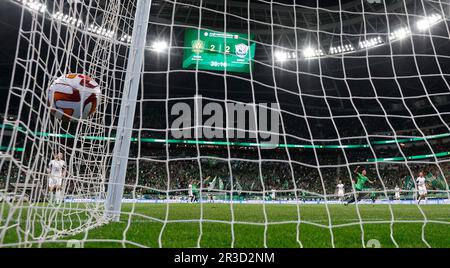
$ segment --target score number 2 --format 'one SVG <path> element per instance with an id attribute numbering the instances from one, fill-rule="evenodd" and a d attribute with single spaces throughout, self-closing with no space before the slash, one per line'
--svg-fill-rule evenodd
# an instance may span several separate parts
<path id="1" fill-rule="evenodd" d="M 211 46 L 210 44 L 210 52 L 221 52 L 216 50 L 216 45 L 212 44 Z M 231 49 L 231 47 L 227 45 L 225 47 L 225 53 L 228 54 L 230 53 Z"/>

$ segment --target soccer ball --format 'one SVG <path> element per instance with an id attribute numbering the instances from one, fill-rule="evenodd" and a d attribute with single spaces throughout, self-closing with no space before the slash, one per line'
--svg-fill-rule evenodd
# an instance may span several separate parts
<path id="1" fill-rule="evenodd" d="M 82 119 L 87 119 L 95 113 L 98 105 L 101 92 L 98 83 L 88 76 L 79 74 L 68 74 L 57 79 L 48 89 L 48 102 L 53 115 L 58 119 L 74 121 Z"/>

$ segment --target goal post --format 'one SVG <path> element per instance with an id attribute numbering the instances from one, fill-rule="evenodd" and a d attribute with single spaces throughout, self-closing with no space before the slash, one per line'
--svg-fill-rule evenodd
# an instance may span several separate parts
<path id="1" fill-rule="evenodd" d="M 115 221 L 119 220 L 126 174 L 134 121 L 138 92 L 139 90 L 144 60 L 144 55 L 147 38 L 147 33 L 152 0 L 138 0 L 137 3 L 132 39 L 130 48 L 124 86 L 124 91 L 121 104 L 114 149 L 110 174 L 108 184 L 107 196 L 105 206 L 107 218 Z"/>

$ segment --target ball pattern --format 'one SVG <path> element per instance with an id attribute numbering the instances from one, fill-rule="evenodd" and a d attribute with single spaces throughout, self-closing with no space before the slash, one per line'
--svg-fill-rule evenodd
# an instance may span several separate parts
<path id="1" fill-rule="evenodd" d="M 74 121 L 82 119 L 87 119 L 93 115 L 96 112 L 101 92 L 98 83 L 88 76 L 80 74 L 68 74 L 57 79 L 48 89 L 48 102 L 53 114 L 57 119 Z"/>

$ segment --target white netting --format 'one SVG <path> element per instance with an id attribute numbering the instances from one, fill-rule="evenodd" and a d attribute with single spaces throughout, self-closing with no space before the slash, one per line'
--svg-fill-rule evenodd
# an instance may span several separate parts
<path id="1" fill-rule="evenodd" d="M 133 3 L 123 4 L 117 1 L 100 4 L 98 0 L 89 3 L 68 5 L 66 1 L 49 1 L 40 5 L 35 1 L 23 1 L 22 22 L 14 75 L 2 132 L 2 143 L 16 151 L 19 146 L 25 152 L 18 155 L 14 153 L 2 155 L 2 170 L 7 175 L 2 189 L 8 197 L 18 199 L 17 203 L 2 202 L 2 240 L 8 231 L 17 229 L 20 239 L 17 243 L 36 241 L 63 234 L 70 234 L 100 224 L 103 213 L 103 205 L 99 203 L 85 205 L 67 204 L 57 207 L 38 205 L 49 201 L 47 191 L 48 164 L 56 152 L 62 152 L 67 163 L 68 175 L 65 185 L 66 197 L 75 196 L 79 198 L 104 198 L 106 178 L 111 151 L 109 138 L 95 139 L 89 137 L 111 137 L 117 117 L 117 110 L 119 105 L 126 61 L 127 44 L 112 38 L 108 34 L 114 31 L 114 38 L 125 29 L 132 29 Z M 62 123 L 53 117 L 47 103 L 47 89 L 56 78 L 69 73 L 90 74 L 101 85 L 102 91 L 101 101 L 96 114 L 89 120 L 72 123 Z M 20 213 L 27 213 L 27 225 L 22 225 Z M 31 222 L 43 221 L 39 229 Z"/>
<path id="2" fill-rule="evenodd" d="M 229 238 L 221 246 L 239 246 L 244 226 L 262 227 L 260 246 L 269 246 L 269 228 L 293 224 L 294 246 L 305 247 L 303 225 L 316 227 L 327 232 L 328 246 L 340 246 L 335 237 L 338 228 L 357 226 L 357 244 L 367 246 L 365 223 L 387 224 L 389 243 L 398 247 L 394 224 L 405 222 L 420 224 L 420 240 L 428 247 L 427 230 L 429 223 L 448 227 L 448 213 L 435 215 L 416 205 L 418 216 L 404 219 L 395 207 L 395 202 L 416 204 L 418 172 L 425 171 L 431 203 L 446 203 L 450 197 L 448 178 L 450 174 L 448 141 L 450 108 L 448 70 L 450 61 L 448 17 L 449 4 L 444 1 L 388 1 L 379 4 L 366 1 L 337 1 L 333 4 L 324 4 L 317 1 L 279 1 L 153 0 L 133 129 L 130 154 L 119 157 L 128 158 L 121 224 L 109 223 L 105 215 L 105 205 L 116 134 L 126 79 L 137 1 L 50 1 L 10 1 L 21 8 L 21 22 L 14 73 L 1 131 L 0 190 L 0 246 L 17 246 L 26 247 L 75 238 L 83 242 L 115 242 L 125 246 L 204 246 L 215 223 L 224 225 Z M 47 103 L 47 89 L 56 78 L 69 73 L 87 74 L 99 83 L 102 90 L 101 101 L 94 118 L 68 123 L 54 118 Z M 248 71 L 217 71 L 221 63 L 213 61 L 210 72 L 199 66 L 184 68 L 186 52 L 200 49 L 185 43 L 185 35 L 192 29 L 197 31 L 199 40 L 202 34 L 233 33 L 256 52 Z M 382 219 L 367 218 L 366 211 L 358 202 L 350 219 L 341 220 L 334 204 L 358 194 L 353 187 L 358 179 L 352 170 L 361 165 L 366 166 L 368 177 L 375 182 L 371 189 L 364 189 L 376 202 L 385 204 Z M 62 152 L 67 162 L 68 176 L 64 181 L 65 202 L 60 205 L 49 203 L 47 167 L 55 152 Z M 247 115 L 232 123 L 207 127 L 205 123 L 212 113 L 197 115 L 211 104 L 223 112 L 217 117 L 226 122 L 235 112 L 232 107 L 246 106 Z M 190 230 L 192 245 L 171 241 L 187 237 L 167 237 L 178 223 L 197 224 Z M 171 112 L 180 105 L 193 111 L 185 125 L 176 125 L 177 115 Z M 243 216 L 239 203 L 255 203 L 260 214 L 254 219 Z M 261 111 L 270 111 L 271 129 L 261 129 Z M 289 205 L 287 215 L 274 216 L 273 203 Z M 305 204 L 317 204 L 318 220 L 311 216 Z M 195 195 L 199 204 L 182 207 L 174 203 L 189 203 Z M 144 240 L 137 229 L 140 224 L 150 233 Z M 216 216 L 211 203 L 219 203 L 222 214 Z M 335 190 L 340 179 L 347 195 Z M 222 54 L 230 55 L 224 39 Z M 211 53 L 216 50 L 215 44 L 206 43 Z M 244 53 L 245 47 L 240 46 L 234 53 Z M 268 146 L 268 137 L 277 139 Z M 111 228 L 103 235 L 100 228 Z M 178 137 L 181 129 L 187 135 Z M 404 201 L 388 201 L 399 197 Z"/>

